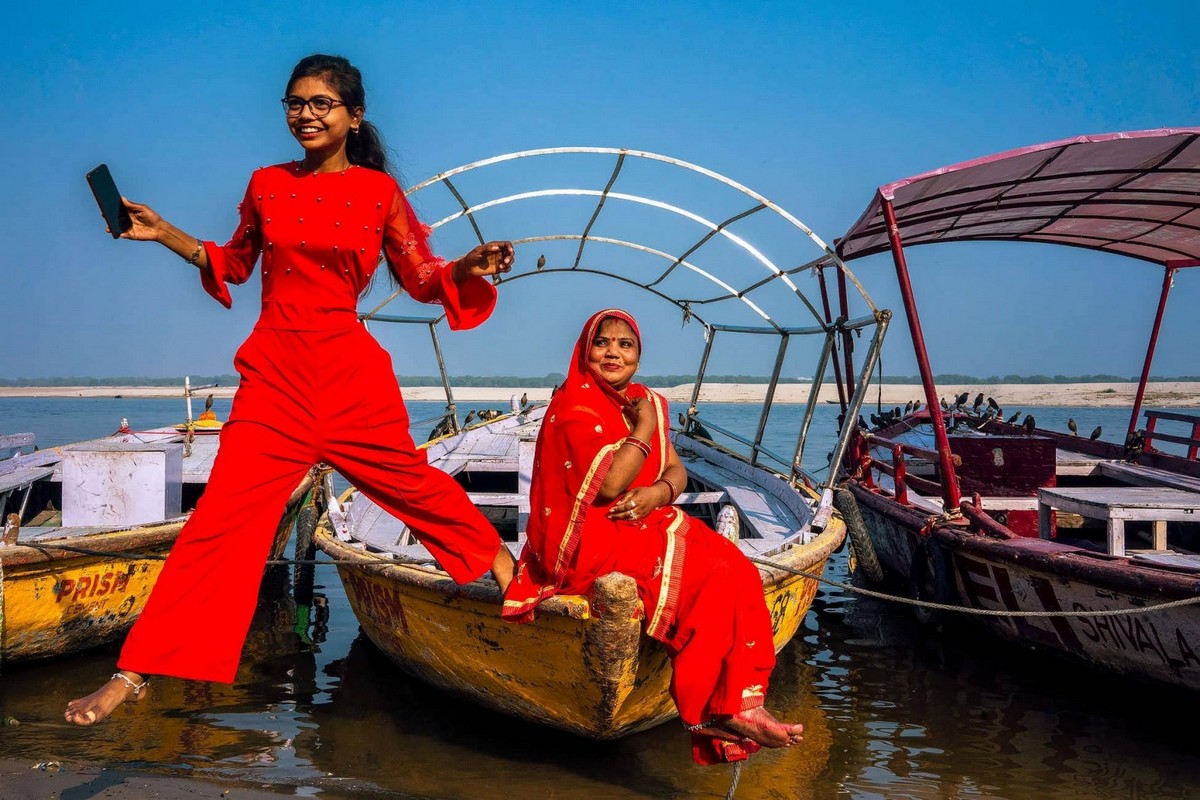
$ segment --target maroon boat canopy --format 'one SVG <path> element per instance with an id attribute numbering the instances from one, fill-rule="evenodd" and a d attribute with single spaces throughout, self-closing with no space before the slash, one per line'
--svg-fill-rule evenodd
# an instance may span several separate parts
<path id="1" fill-rule="evenodd" d="M 845 261 L 889 250 L 889 239 L 882 206 L 884 200 L 892 201 L 902 242 L 906 247 L 937 242 L 991 240 L 1055 243 L 1117 253 L 1171 267 L 1200 265 L 1200 128 L 1174 128 L 1079 137 L 1017 149 L 942 168 L 882 186 L 863 215 L 837 243 L 837 252 Z"/>

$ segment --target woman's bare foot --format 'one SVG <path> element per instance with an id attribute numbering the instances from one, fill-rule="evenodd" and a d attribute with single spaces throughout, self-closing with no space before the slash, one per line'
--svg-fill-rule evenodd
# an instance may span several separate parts
<path id="1" fill-rule="evenodd" d="M 502 543 L 494 559 L 491 571 L 499 587 L 501 595 L 505 593 L 514 575 L 516 562 L 506 544 Z"/>
<path id="2" fill-rule="evenodd" d="M 763 746 L 774 748 L 790 746 L 802 740 L 803 726 L 799 724 L 790 724 L 779 721 L 764 707 L 760 706 L 722 720 L 715 726 L 726 731 L 751 740 Z"/>
<path id="3" fill-rule="evenodd" d="M 69 702 L 64 715 L 66 721 L 81 726 L 89 726 L 105 720 L 116 708 L 130 698 L 139 699 L 147 693 L 148 685 L 141 676 L 128 670 L 118 673 L 95 692 L 84 697 Z M 128 680 L 123 679 L 120 675 L 124 675 Z M 135 692 L 135 686 L 139 687 Z"/>

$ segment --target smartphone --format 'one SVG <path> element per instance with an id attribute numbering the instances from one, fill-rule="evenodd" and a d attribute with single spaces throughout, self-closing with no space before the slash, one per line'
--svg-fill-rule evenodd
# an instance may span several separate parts
<path id="1" fill-rule="evenodd" d="M 86 174 L 86 178 L 108 227 L 109 231 L 114 239 L 132 227 L 132 222 L 109 170 L 106 164 L 101 164 Z"/>

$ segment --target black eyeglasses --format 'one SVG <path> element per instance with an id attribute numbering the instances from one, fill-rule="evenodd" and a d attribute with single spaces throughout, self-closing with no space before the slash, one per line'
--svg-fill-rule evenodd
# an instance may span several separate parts
<path id="1" fill-rule="evenodd" d="M 306 106 L 310 107 L 314 117 L 322 118 L 330 113 L 335 107 L 348 105 L 342 101 L 319 95 L 306 100 L 297 96 L 289 96 L 281 99 L 288 116 L 298 116 Z"/>

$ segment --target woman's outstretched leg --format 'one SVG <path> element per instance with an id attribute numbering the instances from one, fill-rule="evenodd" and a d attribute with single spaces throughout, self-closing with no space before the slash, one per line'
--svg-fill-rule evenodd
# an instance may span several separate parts
<path id="1" fill-rule="evenodd" d="M 124 643 L 118 665 L 130 683 L 114 676 L 98 690 L 67 705 L 66 720 L 86 726 L 106 719 L 118 705 L 134 696 L 131 684 L 141 683 L 141 675 L 167 675 L 188 679 L 230 682 L 234 677 L 257 598 L 266 559 L 288 498 L 314 460 L 296 444 L 304 436 L 286 434 L 258 423 L 230 422 L 222 432 L 220 448 L 205 493 L 177 539 L 143 611 Z"/>

